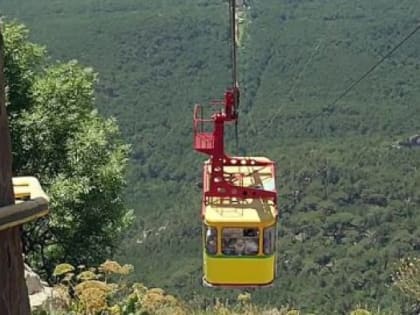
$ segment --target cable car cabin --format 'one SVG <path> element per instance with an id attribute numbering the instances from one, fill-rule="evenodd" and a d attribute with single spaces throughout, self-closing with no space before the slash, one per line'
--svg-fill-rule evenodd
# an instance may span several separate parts
<path id="1" fill-rule="evenodd" d="M 275 169 L 274 162 L 266 158 L 260 157 L 231 157 L 224 152 L 224 132 L 225 124 L 235 123 L 235 135 L 237 140 L 238 111 L 240 94 L 237 80 L 236 63 L 236 4 L 235 0 L 229 0 L 230 26 L 231 26 L 232 86 L 225 92 L 223 100 L 212 102 L 212 107 L 217 109 L 211 111 L 210 117 L 204 118 L 202 105 L 195 105 L 193 120 L 194 142 L 194 149 L 199 152 L 210 156 L 209 160 L 204 164 L 202 213 L 203 227 L 203 265 L 204 269 L 203 284 L 209 286 L 234 287 L 256 287 L 267 286 L 273 283 L 276 273 L 276 250 L 277 195 L 275 184 Z"/>
<path id="2" fill-rule="evenodd" d="M 239 95 L 239 90 L 235 87 L 226 92 L 223 101 L 216 104 L 224 105 L 222 109 L 212 113 L 211 118 L 203 119 L 202 106 L 196 105 L 194 112 L 194 150 L 209 155 L 210 159 L 204 164 L 203 175 L 203 197 L 202 204 L 203 236 L 203 264 L 204 270 L 203 283 L 207 286 L 238 287 L 256 287 L 269 285 L 275 280 L 276 260 L 275 250 L 276 238 L 277 206 L 277 195 L 275 185 L 275 166 L 273 161 L 263 157 L 229 157 L 224 150 L 224 127 L 226 123 L 237 121 L 237 107 Z"/>
<path id="3" fill-rule="evenodd" d="M 266 200 L 259 198 L 227 198 L 214 196 L 206 199 L 205 195 L 209 190 L 211 177 L 211 161 L 205 163 L 203 176 L 204 200 L 202 207 L 203 225 L 203 267 L 204 271 L 203 282 L 205 286 L 239 287 L 256 287 L 269 286 L 274 282 L 276 271 L 276 232 L 277 212 L 275 200 Z M 266 163 L 261 166 L 229 166 L 224 168 L 225 177 L 240 187 L 245 187 L 270 191 L 275 191 L 275 171 L 273 162 L 265 158 L 233 158 L 239 161 L 252 161 Z"/>

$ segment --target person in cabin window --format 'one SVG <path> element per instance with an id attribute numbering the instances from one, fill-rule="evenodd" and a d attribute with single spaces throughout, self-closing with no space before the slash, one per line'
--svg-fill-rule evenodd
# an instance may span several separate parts
<path id="1" fill-rule="evenodd" d="M 223 254 L 228 255 L 235 255 L 235 244 L 237 240 L 236 238 L 223 237 Z"/>
<path id="2" fill-rule="evenodd" d="M 258 239 L 247 239 L 245 245 L 245 254 L 250 255 L 256 255 L 258 252 Z"/>
<path id="3" fill-rule="evenodd" d="M 246 240 L 245 243 L 245 254 L 250 255 L 256 255 L 258 252 L 258 229 L 253 228 L 251 229 L 245 229 L 244 232 L 244 236 Z"/>
<path id="4" fill-rule="evenodd" d="M 245 242 L 244 240 L 240 238 L 239 240 L 238 238 L 234 245 L 235 252 L 236 253 L 234 254 L 239 256 L 244 254 L 245 252 Z"/>

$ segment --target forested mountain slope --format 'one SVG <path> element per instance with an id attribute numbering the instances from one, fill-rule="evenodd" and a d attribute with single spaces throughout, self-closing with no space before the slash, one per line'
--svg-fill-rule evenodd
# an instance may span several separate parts
<path id="1" fill-rule="evenodd" d="M 333 100 L 417 26 L 420 3 L 414 0 L 329 1 L 315 0 L 249 0 L 248 22 L 240 51 L 240 81 L 243 92 L 240 122 L 240 153 L 266 155 L 278 161 L 278 178 L 280 198 L 279 260 L 279 279 L 274 288 L 252 293 L 256 301 L 278 305 L 291 304 L 306 310 L 323 314 L 342 313 L 359 303 L 391 310 L 394 314 L 409 313 L 411 303 L 404 300 L 392 287 L 391 275 L 398 258 L 416 255 L 420 247 L 420 231 L 419 152 L 417 148 L 395 147 L 394 143 L 418 132 L 420 117 L 419 104 L 420 32 L 415 35 L 344 98 L 332 105 Z M 0 0 L 1 13 L 28 24 L 34 40 L 47 44 L 54 58 L 79 60 L 101 72 L 96 104 L 104 114 L 116 116 L 128 142 L 133 144 L 132 164 L 128 179 L 127 199 L 138 215 L 137 223 L 122 245 L 120 260 L 135 265 L 140 278 L 198 301 L 227 293 L 200 289 L 200 191 L 195 184 L 199 181 L 202 157 L 192 151 L 191 118 L 193 104 L 221 96 L 229 80 L 229 59 L 226 3 L 218 0 L 198 1 L 188 0 L 122 1 Z"/>

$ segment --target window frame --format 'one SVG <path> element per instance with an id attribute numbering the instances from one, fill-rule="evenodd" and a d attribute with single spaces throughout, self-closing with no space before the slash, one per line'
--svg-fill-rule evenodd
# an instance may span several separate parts
<path id="1" fill-rule="evenodd" d="M 218 254 L 219 252 L 219 248 L 218 244 L 219 242 L 218 240 L 219 232 L 217 227 L 205 224 L 203 224 L 203 246 L 207 255 L 211 255 L 213 256 Z M 209 240 L 210 236 L 215 236 L 215 242 L 216 240 L 215 247 L 215 252 L 209 251 Z M 216 233 L 213 235 L 207 235 L 208 231 L 213 231 Z"/>
<path id="2" fill-rule="evenodd" d="M 260 251 L 261 247 L 260 244 L 261 228 L 258 226 L 247 227 L 241 226 L 224 226 L 221 228 L 220 235 L 221 243 L 220 247 L 220 251 L 221 255 L 232 258 L 243 257 L 250 258 L 255 257 L 260 255 Z M 237 238 L 236 239 L 240 239 L 244 241 L 244 246 L 243 253 L 241 254 L 235 254 L 234 252 L 231 254 L 225 252 L 224 249 L 225 249 L 224 242 L 225 236 L 224 238 L 224 233 L 226 229 L 241 229 L 242 231 L 242 235 L 243 235 L 245 230 L 256 230 L 257 232 L 257 236 L 255 237 L 250 237 L 242 236 L 241 238 Z M 255 241 L 256 240 L 257 249 L 255 253 L 246 253 L 246 243 L 247 239 L 251 239 Z M 230 239 L 232 240 L 236 238 Z"/>
<path id="3" fill-rule="evenodd" d="M 262 247 L 262 254 L 265 256 L 270 256 L 275 255 L 277 248 L 277 224 L 273 224 L 275 225 L 268 226 L 263 228 Z M 271 249 L 269 253 L 266 253 L 266 233 L 270 230 L 272 231 L 273 235 L 271 242 L 272 241 L 270 248 Z"/>

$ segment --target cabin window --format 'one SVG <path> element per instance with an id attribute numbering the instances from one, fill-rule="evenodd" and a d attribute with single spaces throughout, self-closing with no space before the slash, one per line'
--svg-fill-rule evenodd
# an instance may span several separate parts
<path id="1" fill-rule="evenodd" d="M 205 241 L 207 253 L 213 255 L 217 253 L 217 229 L 213 227 L 206 227 L 205 230 Z"/>
<path id="2" fill-rule="evenodd" d="M 275 250 L 276 237 L 276 227 L 274 226 L 272 227 L 271 227 L 264 229 L 264 254 L 267 255 L 271 255 L 273 254 Z"/>
<path id="3" fill-rule="evenodd" d="M 244 256 L 257 255 L 259 250 L 259 228 L 223 228 L 222 245 L 222 254 L 230 256 Z"/>

